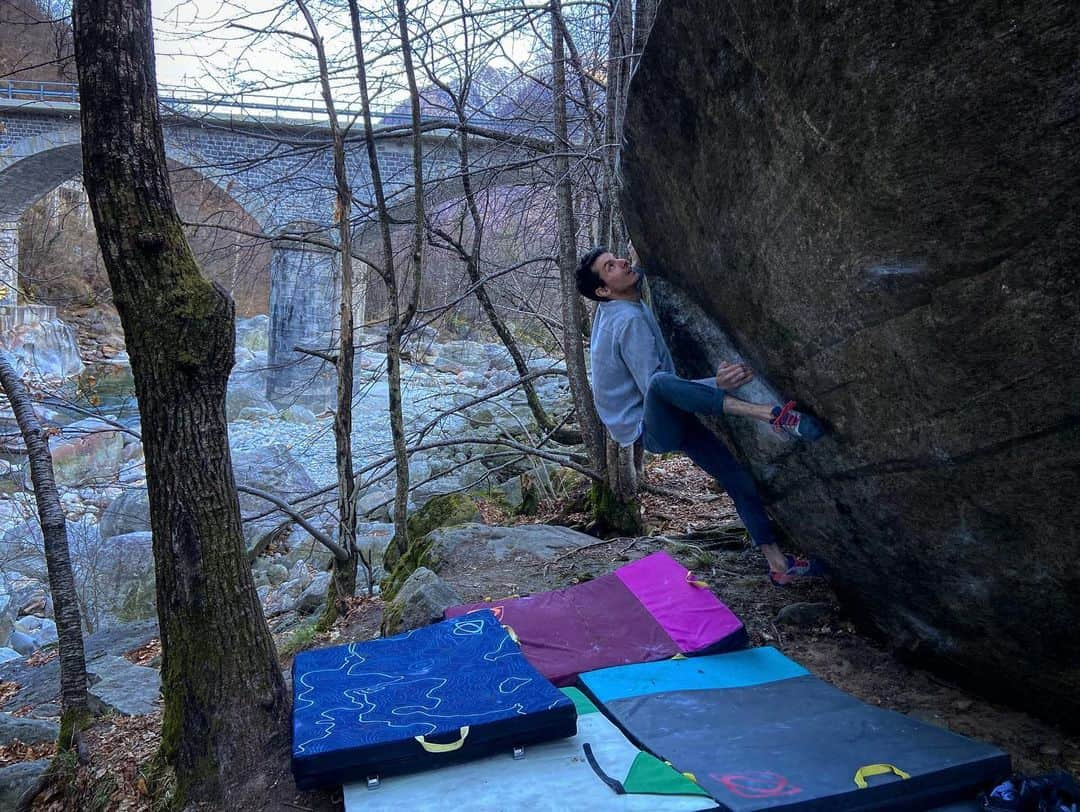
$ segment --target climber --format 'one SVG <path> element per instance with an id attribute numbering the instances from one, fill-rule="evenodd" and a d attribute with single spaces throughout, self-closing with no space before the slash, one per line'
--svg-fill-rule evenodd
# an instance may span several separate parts
<path id="1" fill-rule="evenodd" d="M 784 555 L 779 548 L 753 479 L 723 444 L 694 414 L 739 416 L 770 423 L 775 430 L 801 440 L 814 442 L 825 433 L 819 421 L 794 409 L 794 401 L 781 406 L 741 401 L 728 393 L 752 381 L 753 373 L 745 364 L 721 362 L 714 378 L 690 381 L 675 376 L 673 360 L 654 316 L 640 296 L 642 272 L 631 244 L 630 259 L 616 257 L 602 245 L 591 250 L 581 260 L 576 270 L 576 286 L 582 296 L 599 303 L 592 329 L 591 354 L 594 399 L 598 414 L 614 441 L 625 447 L 643 439 L 645 449 L 654 453 L 680 451 L 725 486 L 751 538 L 768 561 L 770 582 L 781 587 L 821 573 L 817 563 Z"/>

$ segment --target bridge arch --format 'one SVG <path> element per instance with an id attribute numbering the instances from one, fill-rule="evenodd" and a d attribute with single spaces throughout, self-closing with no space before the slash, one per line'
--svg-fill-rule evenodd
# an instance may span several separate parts
<path id="1" fill-rule="evenodd" d="M 51 130 L 26 137 L 11 144 L 0 153 L 0 305 L 17 307 L 19 278 L 19 224 L 28 209 L 45 195 L 82 174 L 82 149 L 80 128 L 77 121 L 68 120 Z M 184 171 L 187 186 L 206 184 L 206 189 L 213 188 L 239 208 L 254 226 L 246 226 L 245 231 L 260 233 L 269 239 L 274 223 L 270 210 L 255 196 L 246 194 L 244 189 L 211 176 L 197 168 L 202 164 L 201 159 L 180 145 L 167 144 L 166 153 L 170 172 Z"/>
<path id="2" fill-rule="evenodd" d="M 313 244 L 296 243 L 295 236 L 313 228 L 326 234 L 333 212 L 333 176 L 328 133 L 318 122 L 212 114 L 201 120 L 166 114 L 164 137 L 167 157 L 177 167 L 186 168 L 222 191 L 252 218 L 261 233 L 272 241 L 270 308 L 282 316 L 271 320 L 271 344 L 280 350 L 272 363 L 282 369 L 296 367 L 294 346 L 328 346 L 312 338 L 316 333 L 331 340 L 337 331 L 336 274 L 334 252 Z M 76 93 L 72 92 L 61 102 L 0 97 L 0 281 L 17 282 L 17 230 L 13 227 L 31 204 L 52 189 L 81 173 L 81 141 Z M 425 173 L 446 176 L 441 182 L 429 180 L 426 192 L 432 206 L 461 194 L 460 180 L 455 177 L 457 157 L 455 138 L 432 131 L 425 135 Z M 381 138 L 378 146 L 388 192 L 394 200 L 396 212 L 411 209 L 411 134 Z M 519 161 L 521 145 L 480 138 L 487 146 L 479 151 L 491 165 L 483 174 L 501 185 L 524 182 L 529 172 L 507 172 L 507 161 Z M 362 195 L 369 187 L 364 151 L 352 145 L 348 156 L 355 194 Z M 271 379 L 267 392 L 275 402 L 288 398 L 289 386 L 275 388 Z M 306 333 L 289 332 L 311 318 L 318 321 L 302 325 Z M 297 225 L 300 220 L 314 220 L 318 225 Z"/>
<path id="3" fill-rule="evenodd" d="M 0 222 L 13 222 L 18 220 L 29 206 L 56 187 L 82 173 L 82 155 L 81 136 L 78 124 L 22 139 L 0 153 Z M 237 203 L 259 226 L 268 237 L 275 232 L 275 218 L 265 203 L 240 185 L 234 185 L 201 169 L 206 161 L 183 145 L 166 140 L 166 154 L 171 170 L 182 168 L 198 175 L 202 180 L 215 186 Z"/>

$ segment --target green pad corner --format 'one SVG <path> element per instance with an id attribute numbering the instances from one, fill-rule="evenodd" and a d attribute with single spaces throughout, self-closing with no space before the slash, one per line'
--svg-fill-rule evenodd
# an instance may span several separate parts
<path id="1" fill-rule="evenodd" d="M 677 795 L 695 795 L 708 797 L 708 793 L 692 780 L 676 770 L 672 766 L 645 752 L 640 752 L 634 760 L 623 784 L 627 793 L 638 794 Z"/>
<path id="2" fill-rule="evenodd" d="M 571 687 L 567 687 L 560 689 L 563 693 L 573 701 L 578 716 L 582 716 L 591 713 L 597 713 L 598 709 L 581 690 Z"/>

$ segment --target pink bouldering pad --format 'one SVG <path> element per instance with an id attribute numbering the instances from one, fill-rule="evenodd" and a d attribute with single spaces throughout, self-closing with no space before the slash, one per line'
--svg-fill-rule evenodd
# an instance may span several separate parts
<path id="1" fill-rule="evenodd" d="M 712 592 L 695 582 L 686 568 L 662 551 L 626 565 L 605 576 L 572 587 L 529 596 L 449 607 L 444 614 L 447 618 L 487 608 L 515 635 L 527 660 L 558 687 L 572 684 L 579 673 L 605 667 L 660 660 L 679 655 L 715 654 L 745 647 L 747 639 L 742 623 Z"/>

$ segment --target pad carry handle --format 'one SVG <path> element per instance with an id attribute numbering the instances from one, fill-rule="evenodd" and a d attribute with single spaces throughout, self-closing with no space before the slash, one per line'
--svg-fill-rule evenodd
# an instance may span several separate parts
<path id="1" fill-rule="evenodd" d="M 854 777 L 854 782 L 858 788 L 863 789 L 868 787 L 866 778 L 880 775 L 893 774 L 904 780 L 909 779 L 910 775 L 902 770 L 893 765 L 884 763 L 866 765 L 858 769 Z"/>
<path id="2" fill-rule="evenodd" d="M 428 742 L 422 734 L 414 737 L 415 739 L 426 752 L 436 754 L 453 752 L 461 748 L 464 744 L 470 729 L 469 726 L 464 726 L 459 729 L 460 737 L 457 741 L 446 743 L 442 743 Z"/>

